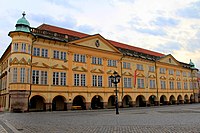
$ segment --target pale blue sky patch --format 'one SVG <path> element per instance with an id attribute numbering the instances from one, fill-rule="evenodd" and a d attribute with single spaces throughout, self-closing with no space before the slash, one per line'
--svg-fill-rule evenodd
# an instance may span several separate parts
<path id="1" fill-rule="evenodd" d="M 151 35 L 156 36 L 165 36 L 166 34 L 166 32 L 162 29 L 155 29 L 141 28 L 135 28 L 136 31 L 142 33 Z"/>
<path id="2" fill-rule="evenodd" d="M 150 23 L 153 23 L 151 24 L 162 27 L 167 26 L 173 26 L 171 27 L 176 26 L 178 25 L 180 21 L 176 19 L 163 17 L 158 17 Z"/>

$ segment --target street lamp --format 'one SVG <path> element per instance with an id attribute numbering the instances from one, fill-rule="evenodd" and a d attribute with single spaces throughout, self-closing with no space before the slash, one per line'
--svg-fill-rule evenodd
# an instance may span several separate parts
<path id="1" fill-rule="evenodd" d="M 112 75 L 108 77 L 112 80 L 111 81 L 115 86 L 115 90 L 116 96 L 115 100 L 116 102 L 115 106 L 116 110 L 116 114 L 119 114 L 118 107 L 118 100 L 117 89 L 117 85 L 120 81 L 120 77 L 121 78 L 119 74 L 115 71 L 114 71 L 113 75 Z"/>

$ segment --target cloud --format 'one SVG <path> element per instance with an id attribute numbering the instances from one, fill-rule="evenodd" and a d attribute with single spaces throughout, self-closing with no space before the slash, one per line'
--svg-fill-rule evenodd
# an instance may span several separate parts
<path id="1" fill-rule="evenodd" d="M 151 35 L 156 36 L 165 36 L 166 34 L 167 33 L 163 30 L 159 28 L 160 29 L 155 29 L 141 28 L 135 28 L 136 31 L 142 33 Z"/>
<path id="2" fill-rule="evenodd" d="M 153 48 L 157 51 L 162 51 L 167 54 L 171 53 L 175 50 L 181 50 L 182 47 L 180 43 L 176 42 L 173 42 L 172 41 L 162 44 L 157 45 L 157 47 Z"/>
<path id="3" fill-rule="evenodd" d="M 91 34 L 94 30 L 94 28 L 92 26 L 88 25 L 80 25 L 79 27 L 78 25 L 78 29 L 77 27 L 78 31 L 89 34 L 90 32 Z"/>
<path id="4" fill-rule="evenodd" d="M 161 17 L 157 17 L 154 21 L 150 22 L 151 23 L 157 26 L 162 26 L 160 27 L 167 26 L 174 26 L 178 25 L 180 21 L 176 19 L 170 18 Z"/>
<path id="5" fill-rule="evenodd" d="M 198 2 L 194 2 L 190 4 L 190 5 L 185 8 L 183 8 L 177 11 L 177 15 L 181 16 L 182 17 L 189 18 L 200 19 L 200 1 L 196 1 Z"/>

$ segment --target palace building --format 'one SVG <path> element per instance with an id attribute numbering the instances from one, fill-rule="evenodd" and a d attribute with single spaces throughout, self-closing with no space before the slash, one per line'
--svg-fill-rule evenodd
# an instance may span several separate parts
<path id="1" fill-rule="evenodd" d="M 199 91 L 197 81 L 197 74 L 198 70 L 192 62 L 188 63 L 184 63 L 177 60 L 170 54 L 168 55 L 140 48 L 114 41 L 106 39 L 99 34 L 91 35 L 46 24 L 43 24 L 36 28 L 30 27 L 30 23 L 25 19 L 25 13 L 23 13 L 23 17 L 18 20 L 16 26 L 16 30 L 12 31 L 8 34 L 12 39 L 12 41 L 0 59 L 0 109 L 7 111 L 23 111 L 21 112 L 32 111 L 59 110 L 84 109 L 92 109 L 115 108 L 115 87 L 111 81 L 110 77 L 115 71 L 122 77 L 117 87 L 119 107 L 151 106 L 175 104 L 182 104 L 198 102 L 197 95 Z"/>

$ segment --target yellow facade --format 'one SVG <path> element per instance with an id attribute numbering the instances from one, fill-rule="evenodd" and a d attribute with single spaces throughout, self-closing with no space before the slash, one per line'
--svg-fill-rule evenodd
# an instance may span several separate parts
<path id="1" fill-rule="evenodd" d="M 154 60 L 146 59 L 148 58 L 137 57 L 125 54 L 107 40 L 98 34 L 81 38 L 71 41 L 64 41 L 57 39 L 40 36 L 34 33 L 34 31 L 27 32 L 19 31 L 13 31 L 8 34 L 12 37 L 12 42 L 0 60 L 0 78 L 1 82 L 0 91 L 0 106 L 1 110 L 19 111 L 52 110 L 90 109 L 107 108 L 113 108 L 115 104 L 115 89 L 113 86 L 109 86 L 109 77 L 115 70 L 121 77 L 121 81 L 118 85 L 119 103 L 119 107 L 124 107 L 162 105 L 171 104 L 197 102 L 194 97 L 198 92 L 198 88 L 196 84 L 197 80 L 197 74 L 198 69 L 192 69 L 189 64 L 179 62 L 171 55 L 167 55 Z M 55 58 L 55 51 L 59 51 L 59 59 Z M 165 88 L 161 87 L 161 81 L 165 82 Z M 95 58 L 98 63 L 91 62 Z M 45 57 L 45 49 L 47 52 L 47 57 Z M 128 63 L 126 68 L 123 63 Z M 24 44 L 26 44 L 26 48 L 22 48 Z M 18 44 L 18 47 L 16 51 L 16 44 Z M 111 65 L 107 63 L 111 60 Z M 113 61 L 116 63 L 112 66 Z M 151 71 L 149 67 L 153 68 Z M 161 72 L 162 67 L 164 70 Z M 189 85 L 193 82 L 192 86 Z"/>

